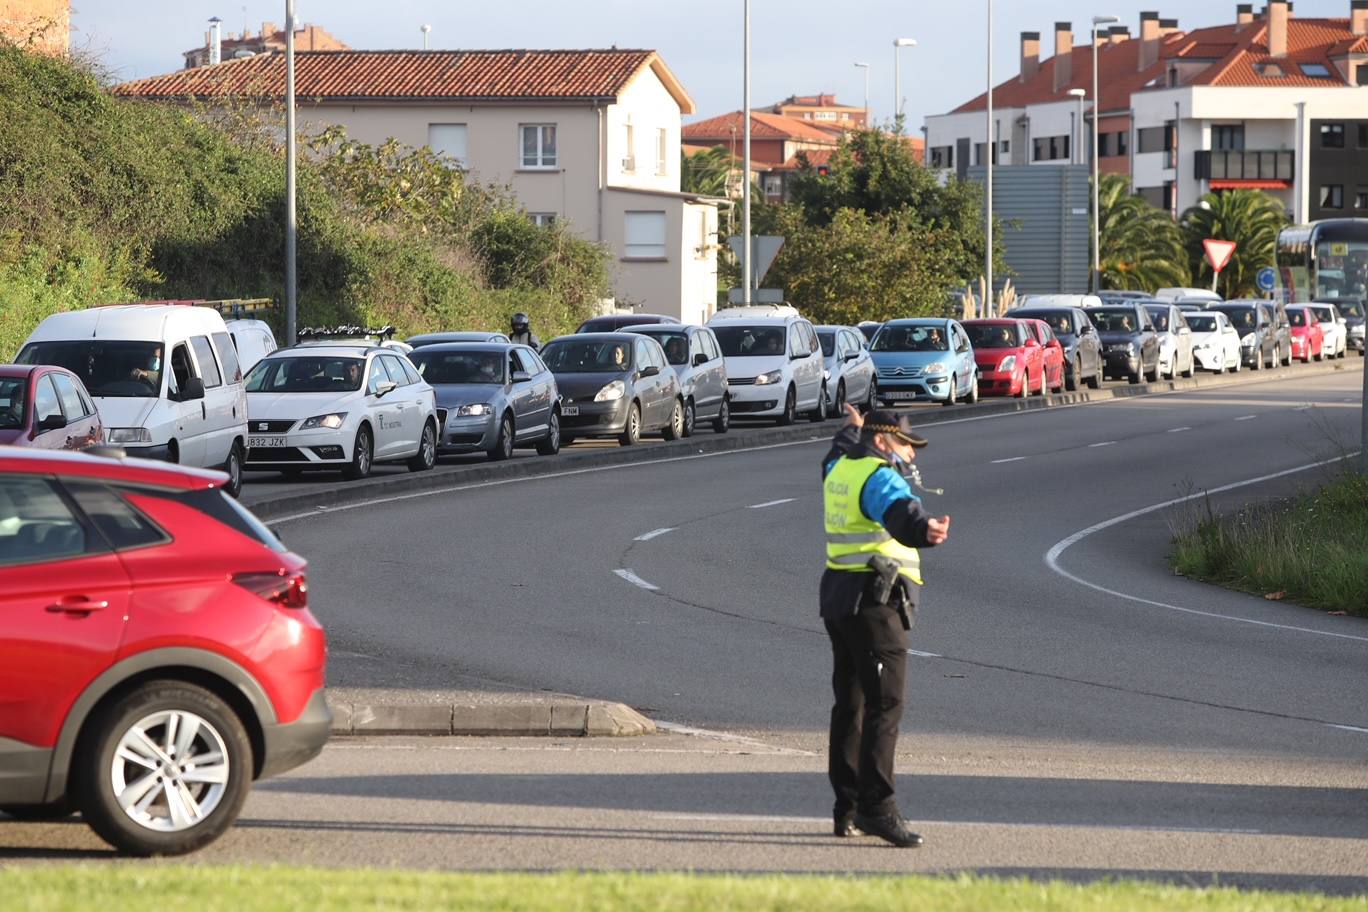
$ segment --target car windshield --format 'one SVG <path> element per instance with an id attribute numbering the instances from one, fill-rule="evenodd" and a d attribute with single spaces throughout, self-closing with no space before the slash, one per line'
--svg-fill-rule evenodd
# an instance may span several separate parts
<path id="1" fill-rule="evenodd" d="M 871 346 L 871 351 L 882 352 L 919 352 L 948 351 L 949 347 L 944 328 L 939 326 L 912 325 L 908 326 L 886 325 L 875 338 Z"/>
<path id="2" fill-rule="evenodd" d="M 655 339 L 661 346 L 664 352 L 668 363 L 674 366 L 681 366 L 689 364 L 689 346 L 687 333 L 675 331 L 653 331 L 648 333 L 641 333 Z"/>
<path id="3" fill-rule="evenodd" d="M 27 382 L 27 378 L 0 378 L 0 429 L 16 429 L 24 427 L 25 399 Z"/>
<path id="4" fill-rule="evenodd" d="M 1327 322 L 1331 322 L 1334 318 L 1329 307 L 1312 307 L 1307 309 L 1309 309 L 1315 316 L 1318 321 L 1323 323 Z"/>
<path id="5" fill-rule="evenodd" d="M 249 372 L 246 382 L 246 392 L 292 393 L 341 392 L 360 390 L 365 373 L 363 359 L 332 356 L 305 357 L 268 358 L 261 361 Z"/>
<path id="6" fill-rule="evenodd" d="M 1186 318 L 1190 329 L 1194 332 L 1213 332 L 1217 330 L 1217 318 L 1213 316 L 1206 316 L 1190 315 Z"/>
<path id="7" fill-rule="evenodd" d="M 1365 311 L 1363 305 L 1355 301 L 1346 300 L 1337 304 L 1343 316 L 1349 317 L 1360 318 L 1364 317 Z"/>
<path id="8" fill-rule="evenodd" d="M 1291 326 L 1298 327 L 1306 327 L 1308 323 L 1305 310 L 1301 308 L 1294 308 L 1288 310 L 1289 321 Z"/>
<path id="9" fill-rule="evenodd" d="M 1138 332 L 1137 316 L 1135 310 L 1131 308 L 1103 308 L 1089 310 L 1088 314 L 1097 329 L 1102 332 Z"/>
<path id="10" fill-rule="evenodd" d="M 508 360 L 502 351 L 436 351 L 419 349 L 410 354 L 410 360 L 424 379 L 430 384 L 500 384 L 504 382 L 504 368 Z"/>
<path id="11" fill-rule="evenodd" d="M 1237 330 L 1254 330 L 1258 324 L 1254 308 L 1231 307 L 1233 308 L 1219 308 L 1220 312 L 1224 313 Z"/>
<path id="12" fill-rule="evenodd" d="M 1008 316 L 1036 319 L 1046 322 L 1057 335 L 1073 335 L 1074 331 L 1069 313 L 1065 311 L 1016 311 Z"/>
<path id="13" fill-rule="evenodd" d="M 631 344 L 621 341 L 579 340 L 568 339 L 550 343 L 541 352 L 542 359 L 551 371 L 558 373 L 587 373 L 622 372 L 631 368 Z"/>
<path id="14" fill-rule="evenodd" d="M 772 356 L 785 354 L 785 339 L 787 331 L 783 326 L 766 327 L 760 326 L 736 326 L 728 325 L 715 327 L 714 331 L 724 356 L 729 357 Z"/>
<path id="15" fill-rule="evenodd" d="M 1158 332 L 1167 332 L 1169 329 L 1169 312 L 1167 308 L 1163 307 L 1149 307 L 1148 310 L 1155 327 Z"/>
<path id="16" fill-rule="evenodd" d="M 836 334 L 833 332 L 824 332 L 818 331 L 818 337 L 824 357 L 833 357 L 835 350 Z"/>
<path id="17" fill-rule="evenodd" d="M 974 348 L 992 349 L 1017 348 L 1023 343 L 1020 338 L 1021 330 L 1019 324 L 965 324 L 965 329 Z"/>
<path id="18" fill-rule="evenodd" d="M 871 341 L 883 324 L 875 323 L 868 323 L 866 324 L 861 324 L 858 328 L 864 336 L 867 341 Z"/>
<path id="19" fill-rule="evenodd" d="M 71 341 L 35 342 L 25 346 L 16 359 L 19 364 L 44 364 L 61 366 L 79 376 L 93 397 L 154 398 L 159 396 L 162 379 L 163 348 L 160 343 L 126 341 L 82 340 Z"/>

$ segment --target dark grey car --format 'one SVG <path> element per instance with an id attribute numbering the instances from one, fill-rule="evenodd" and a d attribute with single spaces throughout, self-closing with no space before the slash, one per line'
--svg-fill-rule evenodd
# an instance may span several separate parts
<path id="1" fill-rule="evenodd" d="M 1086 312 L 1096 329 L 1102 343 L 1106 376 L 1126 377 L 1133 384 L 1146 380 L 1153 382 L 1158 379 L 1160 363 L 1159 338 L 1148 310 L 1143 304 L 1133 302 L 1128 304 L 1088 308 Z"/>
<path id="2" fill-rule="evenodd" d="M 661 323 L 626 327 L 622 331 L 651 337 L 661 345 L 667 361 L 675 370 L 684 400 L 684 437 L 691 436 L 698 422 L 711 422 L 715 433 L 726 433 L 730 425 L 730 407 L 725 363 L 712 330 L 706 327 L 679 324 Z"/>
<path id="3" fill-rule="evenodd" d="M 1077 390 L 1082 382 L 1095 389 L 1100 387 L 1105 373 L 1105 365 L 1100 337 L 1084 309 L 1070 306 L 1029 306 L 1011 310 L 1004 316 L 1012 318 L 1042 320 L 1050 326 L 1063 347 L 1065 356 L 1065 383 L 1068 390 Z"/>
<path id="4" fill-rule="evenodd" d="M 497 332 L 469 331 L 454 331 L 452 332 L 437 332 L 420 334 L 404 339 L 405 344 L 415 348 L 451 342 L 470 342 L 507 343 L 511 341 L 506 334 Z"/>
<path id="5" fill-rule="evenodd" d="M 676 372 L 668 363 L 661 347 L 654 339 L 632 333 L 591 333 L 560 337 L 545 345 L 541 356 L 554 375 L 561 393 L 562 442 L 568 443 L 579 437 L 616 437 L 623 446 L 636 444 L 643 433 L 659 429 L 668 441 L 683 436 L 684 404 Z"/>
<path id="6" fill-rule="evenodd" d="M 493 460 L 508 459 L 516 446 L 535 446 L 541 455 L 556 455 L 561 445 L 559 394 L 556 378 L 529 347 L 504 343 L 450 342 L 418 347 L 408 357 L 435 392 L 439 426 L 439 452 L 445 454 L 484 452 Z"/>
<path id="7" fill-rule="evenodd" d="M 1224 313 L 1241 337 L 1241 362 L 1257 371 L 1264 367 L 1274 368 L 1279 356 L 1276 327 L 1268 309 L 1260 302 L 1221 302 L 1210 304 L 1209 310 Z"/>

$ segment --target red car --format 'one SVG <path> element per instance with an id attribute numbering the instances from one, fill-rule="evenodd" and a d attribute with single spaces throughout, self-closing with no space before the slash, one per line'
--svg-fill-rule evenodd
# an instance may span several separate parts
<path id="1" fill-rule="evenodd" d="M 1293 358 L 1298 358 L 1306 364 L 1312 360 L 1321 361 L 1324 354 L 1324 332 L 1316 315 L 1305 307 L 1290 306 L 1286 307 L 1291 329 L 1291 350 Z"/>
<path id="2" fill-rule="evenodd" d="M 1046 377 L 1046 385 L 1051 392 L 1058 393 L 1062 391 L 1065 383 L 1065 354 L 1062 344 L 1055 335 L 1051 326 L 1044 320 L 1029 318 L 1022 318 L 1042 347 L 1043 351 L 1044 372 Z"/>
<path id="3" fill-rule="evenodd" d="M 1027 396 L 1034 390 L 1044 394 L 1046 389 L 1044 349 L 1028 327 L 1026 320 L 997 318 L 966 320 L 962 324 L 971 341 L 978 369 L 980 395 Z"/>
<path id="4" fill-rule="evenodd" d="M 190 852 L 218 838 L 235 820 L 254 779 L 286 771 L 317 756 L 327 739 L 332 719 L 324 698 L 325 634 L 309 610 L 304 560 L 288 551 L 264 525 L 223 491 L 227 475 L 150 461 L 0 447 L 0 811 L 22 819 L 55 819 L 78 809 L 96 833 L 125 854 L 166 855 Z"/>
<path id="5" fill-rule="evenodd" d="M 104 433 L 100 418 L 80 378 L 63 368 L 52 366 L 0 365 L 0 444 L 55 449 L 82 449 L 102 442 Z"/>

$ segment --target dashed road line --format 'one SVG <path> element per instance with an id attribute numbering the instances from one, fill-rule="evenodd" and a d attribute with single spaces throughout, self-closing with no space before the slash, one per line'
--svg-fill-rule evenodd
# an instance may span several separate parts
<path id="1" fill-rule="evenodd" d="M 1301 412 L 1310 410 L 1314 407 L 1309 404 L 1294 408 L 1293 410 L 1297 412 Z"/>
<path id="2" fill-rule="evenodd" d="M 659 591 L 659 587 L 650 583 L 636 575 L 634 571 L 624 568 L 613 571 L 616 575 L 637 587 L 647 591 Z"/>
<path id="3" fill-rule="evenodd" d="M 656 529 L 636 537 L 634 540 L 640 542 L 646 542 L 675 530 L 676 527 L 665 527 Z"/>
<path id="4" fill-rule="evenodd" d="M 941 655 L 933 653 L 920 651 L 911 649 L 906 649 L 907 654 L 917 657 L 928 658 L 944 658 Z"/>
<path id="5" fill-rule="evenodd" d="M 749 505 L 747 509 L 761 509 L 793 502 L 797 499 L 795 498 L 787 498 Z"/>
<path id="6" fill-rule="evenodd" d="M 1110 446 L 1115 445 L 1118 441 L 1108 441 L 1104 442 L 1101 442 L 1088 445 L 1088 448 L 1097 448 Z"/>
<path id="7" fill-rule="evenodd" d="M 1235 421 L 1244 421 L 1253 420 L 1259 417 L 1256 415 L 1248 415 L 1242 416 L 1234 418 Z"/>
<path id="8" fill-rule="evenodd" d="M 1185 432 L 1191 430 L 1191 427 L 1187 426 L 1182 426 L 1184 427 L 1179 427 L 1170 429 L 1165 433 L 1176 433 Z"/>
<path id="9" fill-rule="evenodd" d="M 1023 456 L 1019 456 L 994 460 L 992 460 L 992 464 L 1002 464 L 1025 460 L 1029 457 Z"/>
<path id="10" fill-rule="evenodd" d="M 1347 725 L 1339 724 L 1333 724 L 1327 723 L 1328 727 L 1352 732 L 1368 734 L 1368 728 Z"/>

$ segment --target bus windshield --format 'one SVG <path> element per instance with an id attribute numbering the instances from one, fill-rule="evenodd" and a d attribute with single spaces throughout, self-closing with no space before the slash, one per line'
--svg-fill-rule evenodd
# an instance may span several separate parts
<path id="1" fill-rule="evenodd" d="M 1368 236 L 1361 240 L 1330 240 L 1317 244 L 1316 257 L 1316 280 L 1315 297 L 1319 299 L 1349 298 L 1359 300 L 1368 299 Z"/>

